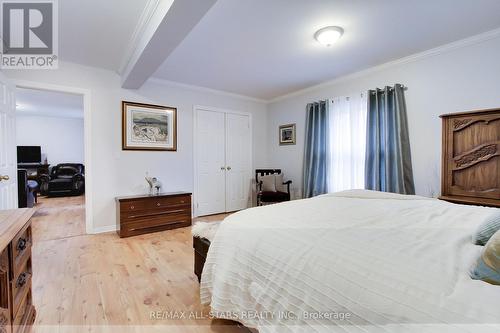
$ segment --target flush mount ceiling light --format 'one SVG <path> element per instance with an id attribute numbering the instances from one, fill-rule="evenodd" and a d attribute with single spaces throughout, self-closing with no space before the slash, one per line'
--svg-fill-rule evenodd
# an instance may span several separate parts
<path id="1" fill-rule="evenodd" d="M 345 31 L 340 27 L 336 26 L 329 26 L 323 28 L 319 30 L 314 34 L 314 38 L 320 43 L 325 46 L 330 46 L 340 39 Z"/>

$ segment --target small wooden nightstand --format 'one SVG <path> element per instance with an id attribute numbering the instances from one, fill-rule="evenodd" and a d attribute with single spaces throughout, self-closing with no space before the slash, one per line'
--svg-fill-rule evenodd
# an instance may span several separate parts
<path id="1" fill-rule="evenodd" d="M 191 193 L 187 192 L 174 192 L 170 193 L 163 193 L 156 195 L 148 195 L 116 197 L 117 209 L 117 232 L 120 237 L 126 237 L 166 230 L 190 226 L 192 221 L 191 197 Z"/>

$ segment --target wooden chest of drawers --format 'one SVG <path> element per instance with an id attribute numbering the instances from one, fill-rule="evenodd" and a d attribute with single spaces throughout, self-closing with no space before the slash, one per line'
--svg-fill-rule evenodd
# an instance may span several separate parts
<path id="1" fill-rule="evenodd" d="M 183 192 L 174 192 L 172 193 L 164 193 L 157 195 L 151 195 L 120 197 L 116 198 L 117 206 L 117 232 L 120 237 L 127 237 L 147 233 L 172 229 L 190 226 L 192 217 L 191 208 L 191 193 Z"/>
<path id="2" fill-rule="evenodd" d="M 0 211 L 0 322 L 0 332 L 7 332 L 20 333 L 27 332 L 30 326 L 34 321 L 36 312 L 32 302 L 32 293 L 31 286 L 32 274 L 31 251 L 32 242 L 31 225 L 30 219 L 35 210 L 32 209 L 20 209 L 16 210 Z"/>

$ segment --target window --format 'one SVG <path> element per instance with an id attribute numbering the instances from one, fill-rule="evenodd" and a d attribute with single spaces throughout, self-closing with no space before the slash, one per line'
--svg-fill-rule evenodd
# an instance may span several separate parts
<path id="1" fill-rule="evenodd" d="M 335 98 L 329 101 L 329 145 L 328 186 L 329 192 L 335 192 L 350 189 L 363 189 L 365 184 L 364 177 L 366 137 L 367 115 L 367 101 L 365 93 Z"/>

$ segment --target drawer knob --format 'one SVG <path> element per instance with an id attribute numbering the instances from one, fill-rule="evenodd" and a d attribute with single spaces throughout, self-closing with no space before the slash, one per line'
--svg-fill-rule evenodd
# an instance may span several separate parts
<path id="1" fill-rule="evenodd" d="M 18 241 L 17 246 L 18 247 L 16 247 L 18 251 L 22 251 L 26 249 L 27 245 L 27 240 L 24 238 L 20 238 Z"/>
<path id="2" fill-rule="evenodd" d="M 185 201 L 183 200 L 179 201 L 182 203 L 185 203 Z"/>
<path id="3" fill-rule="evenodd" d="M 134 210 L 132 209 L 135 209 L 135 207 L 136 206 L 132 205 L 131 204 L 130 209 Z"/>
<path id="4" fill-rule="evenodd" d="M 156 205 L 159 207 L 161 204 L 158 202 Z"/>
<path id="5" fill-rule="evenodd" d="M 21 274 L 20 275 L 16 282 L 16 287 L 19 288 L 25 285 L 27 281 L 27 275 L 29 275 L 25 272 Z"/>

